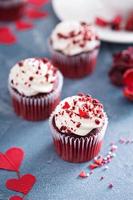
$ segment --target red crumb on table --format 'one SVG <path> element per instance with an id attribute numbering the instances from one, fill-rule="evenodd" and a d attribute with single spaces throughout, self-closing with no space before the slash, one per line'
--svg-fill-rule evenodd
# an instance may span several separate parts
<path id="1" fill-rule="evenodd" d="M 113 188 L 113 184 L 111 183 L 109 183 L 108 188 L 111 189 Z"/>
<path id="2" fill-rule="evenodd" d="M 101 182 L 104 178 L 104 176 L 101 176 L 100 179 Z"/>
<path id="3" fill-rule="evenodd" d="M 88 175 L 85 171 L 81 171 L 79 175 L 79 177 L 83 178 L 87 178 L 88 176 Z"/>
<path id="4" fill-rule="evenodd" d="M 99 165 L 94 163 L 93 163 L 89 165 L 89 169 L 92 170 L 99 167 Z"/>

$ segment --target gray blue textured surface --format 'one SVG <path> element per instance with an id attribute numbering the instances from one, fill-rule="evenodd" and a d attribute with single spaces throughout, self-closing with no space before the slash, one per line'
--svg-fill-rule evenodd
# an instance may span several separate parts
<path id="1" fill-rule="evenodd" d="M 10 68 L 17 61 L 23 58 L 35 56 L 49 56 L 47 45 L 47 39 L 52 29 L 58 21 L 55 16 L 50 5 L 46 6 L 49 11 L 50 15 L 47 19 L 36 22 L 36 29 L 26 32 L 18 33 L 19 40 L 18 44 L 11 46 L 0 46 L 0 151 L 4 151 L 13 146 L 19 146 L 25 149 L 26 156 L 21 169 L 22 174 L 32 172 L 37 178 L 37 182 L 33 189 L 26 198 L 28 200 L 108 200 L 133 200 L 133 144 L 124 145 L 118 144 L 118 150 L 117 155 L 109 166 L 109 170 L 105 172 L 101 169 L 97 169 L 93 175 L 86 179 L 81 180 L 77 177 L 81 170 L 90 171 L 87 169 L 88 163 L 78 164 L 73 164 L 65 162 L 56 155 L 52 142 L 48 121 L 33 123 L 25 121 L 17 117 L 12 110 L 10 98 L 7 87 L 7 81 Z M 112 53 L 126 47 L 125 45 L 106 44 L 102 44 L 102 45 L 95 73 L 91 76 L 80 80 L 71 80 L 65 79 L 62 95 L 62 98 L 81 92 L 89 93 L 98 98 L 103 102 L 109 118 L 109 126 L 105 137 L 105 141 L 102 149 L 102 153 L 106 153 L 109 147 L 109 143 L 112 141 L 118 142 L 120 137 L 133 138 L 133 104 L 129 102 L 123 97 L 122 92 L 119 88 L 116 88 L 111 85 L 107 75 L 110 66 Z M 13 193 L 7 190 L 4 185 L 6 179 L 9 178 L 15 177 L 15 173 L 0 171 L 0 199 L 5 200 Z M 114 187 L 111 191 L 107 187 L 109 182 L 113 182 Z M 99 178 L 104 175 L 106 177 L 101 183 Z"/>

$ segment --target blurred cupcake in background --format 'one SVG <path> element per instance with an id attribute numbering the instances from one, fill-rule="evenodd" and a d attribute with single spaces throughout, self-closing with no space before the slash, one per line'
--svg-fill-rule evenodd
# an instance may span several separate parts
<path id="1" fill-rule="evenodd" d="M 0 0 L 0 21 L 10 21 L 15 20 L 21 17 L 23 14 L 25 7 L 27 4 L 28 0 Z"/>
<path id="2" fill-rule="evenodd" d="M 51 113 L 60 101 L 60 95 L 62 88 L 63 83 L 63 79 L 62 75 L 51 63 L 48 59 L 44 58 L 45 59 L 35 58 L 29 58 L 19 62 L 11 69 L 9 77 L 9 89 L 11 96 L 14 109 L 17 115 L 21 116 L 25 119 L 27 120 L 34 121 L 42 120 L 48 118 Z"/>
<path id="3" fill-rule="evenodd" d="M 88 161 L 94 158 L 99 152 L 101 148 L 103 142 L 103 138 L 107 127 L 108 121 L 107 115 L 104 111 L 103 105 L 97 100 L 88 95 L 82 94 L 80 95 L 72 96 L 65 99 L 59 103 L 59 104 L 53 112 L 50 118 L 50 125 L 53 137 L 55 148 L 59 156 L 63 159 L 70 162 L 83 162 Z"/>
<path id="4" fill-rule="evenodd" d="M 56 26 L 51 35 L 49 40 L 49 44 L 50 50 L 52 57 L 52 61 L 56 67 L 60 69 L 64 76 L 71 78 L 80 78 L 92 73 L 95 68 L 96 64 L 97 56 L 99 51 L 100 43 L 98 37 L 93 29 L 93 27 L 85 22 L 71 21 L 63 21 Z"/>

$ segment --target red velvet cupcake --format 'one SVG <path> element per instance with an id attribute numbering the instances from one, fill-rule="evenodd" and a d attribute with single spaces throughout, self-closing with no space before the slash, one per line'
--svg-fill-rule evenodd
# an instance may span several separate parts
<path id="1" fill-rule="evenodd" d="M 108 121 L 106 114 L 103 109 L 102 105 L 97 99 L 93 99 L 91 96 L 82 94 L 75 96 L 69 97 L 60 102 L 60 103 L 53 112 L 50 118 L 50 125 L 52 132 L 55 148 L 59 156 L 63 159 L 70 162 L 83 162 L 88 161 L 94 158 L 99 152 L 101 148 L 103 142 L 103 138 L 107 127 Z"/>
<path id="2" fill-rule="evenodd" d="M 26 5 L 28 1 L 29 0 L 0 0 L 0 20 L 3 21 L 10 21 L 15 20 L 21 17 L 24 11 Z"/>
<path id="3" fill-rule="evenodd" d="M 60 95 L 62 88 L 63 83 L 63 79 L 62 75 L 46 58 L 42 59 L 34 58 L 28 58 L 30 59 L 26 59 L 19 62 L 11 69 L 9 77 L 9 89 L 12 99 L 13 106 L 16 113 L 18 115 L 22 117 L 27 120 L 34 121 L 43 120 L 49 117 L 51 113 L 55 108 L 59 102 L 60 100 Z"/>
<path id="4" fill-rule="evenodd" d="M 84 22 L 72 21 L 66 21 L 59 23 L 55 28 L 51 35 L 49 42 L 50 51 L 52 56 L 52 60 L 55 66 L 59 68 L 63 74 L 65 76 L 71 78 L 80 78 L 92 73 L 96 65 L 97 56 L 99 51 L 100 42 L 97 36 L 94 31 L 92 26 Z"/>

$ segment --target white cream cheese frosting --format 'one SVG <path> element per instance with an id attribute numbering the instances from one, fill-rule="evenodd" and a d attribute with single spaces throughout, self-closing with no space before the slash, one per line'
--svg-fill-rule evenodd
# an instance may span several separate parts
<path id="1" fill-rule="evenodd" d="M 70 55 L 71 56 L 79 54 L 83 52 L 91 51 L 92 50 L 101 44 L 100 43 L 100 42 L 92 26 L 93 25 L 88 25 L 87 23 L 75 21 L 63 21 L 56 26 L 51 35 L 51 37 L 50 39 L 52 44 L 52 48 L 55 50 L 60 51 L 66 55 Z"/>
<path id="2" fill-rule="evenodd" d="M 27 96 L 32 96 L 36 95 L 40 93 L 50 93 L 54 88 L 57 81 L 58 77 L 57 69 L 46 59 L 29 58 L 19 62 L 11 69 L 9 77 L 9 83 L 11 87 L 15 89 L 21 94 Z"/>
<path id="3" fill-rule="evenodd" d="M 75 96 L 69 97 L 60 102 L 58 106 L 56 108 L 53 114 L 54 118 L 55 125 L 59 131 L 60 130 L 63 133 L 71 134 L 72 133 L 76 135 L 83 136 L 87 135 L 90 132 L 94 129 L 98 128 L 102 128 L 104 124 L 107 119 L 105 112 L 104 112 L 102 104 L 96 99 L 94 99 L 90 96 L 86 95 L 79 95 Z"/>

